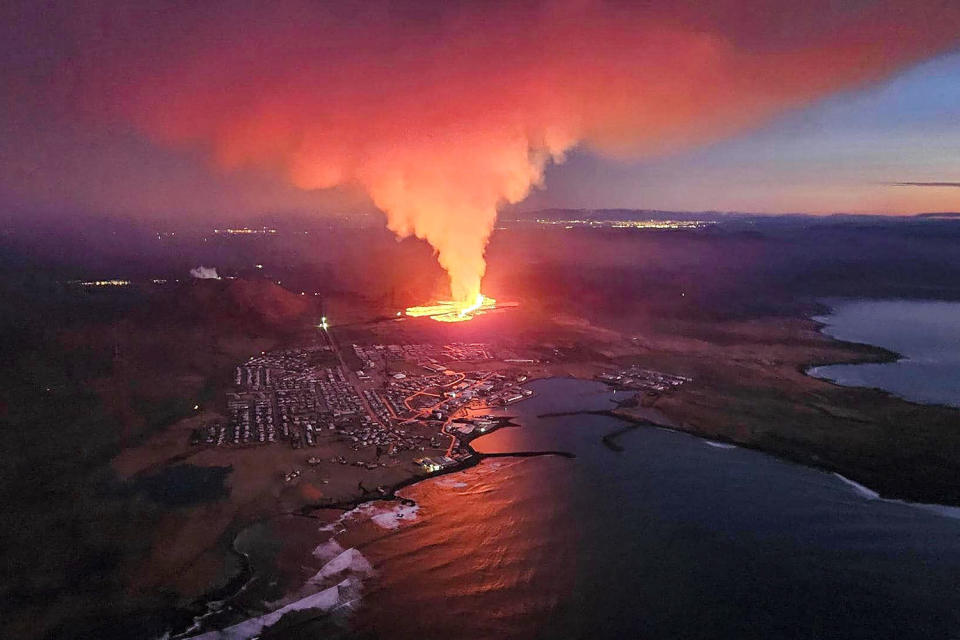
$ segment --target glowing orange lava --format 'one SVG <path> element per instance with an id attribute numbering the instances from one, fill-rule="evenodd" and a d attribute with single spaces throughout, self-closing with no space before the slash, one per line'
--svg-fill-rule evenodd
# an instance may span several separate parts
<path id="1" fill-rule="evenodd" d="M 464 302 L 448 301 L 439 301 L 432 305 L 410 307 L 406 309 L 406 315 L 410 317 L 429 317 L 434 320 L 442 322 L 460 322 L 470 320 L 476 315 L 496 308 L 496 300 L 478 293 L 475 301 L 470 304 Z"/>

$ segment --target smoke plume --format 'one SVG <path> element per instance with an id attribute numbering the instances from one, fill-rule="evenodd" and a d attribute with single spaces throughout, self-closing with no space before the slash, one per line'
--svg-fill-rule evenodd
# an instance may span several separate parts
<path id="1" fill-rule="evenodd" d="M 280 172 L 302 189 L 322 189 L 340 185 L 359 186 L 386 215 L 388 227 L 401 237 L 412 235 L 430 242 L 449 277 L 454 300 L 474 301 L 485 270 L 484 251 L 501 205 L 522 201 L 533 187 L 542 185 L 545 167 L 579 144 L 600 153 L 635 157 L 668 152 L 727 136 L 830 93 L 873 83 L 906 66 L 947 50 L 960 40 L 960 6 L 934 0 L 868 0 L 607 2 L 584 1 L 470 3 L 296 2 L 108 6 L 107 18 L 85 25 L 73 72 L 89 110 L 114 123 L 119 117 L 162 144 L 204 149 L 222 168 L 253 167 Z"/>
<path id="2" fill-rule="evenodd" d="M 199 266 L 190 270 L 190 274 L 193 278 L 202 279 L 220 279 L 220 278 L 215 267 Z"/>

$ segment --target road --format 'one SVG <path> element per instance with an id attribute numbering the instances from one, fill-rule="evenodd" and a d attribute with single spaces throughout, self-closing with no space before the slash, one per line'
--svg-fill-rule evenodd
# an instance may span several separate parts
<path id="1" fill-rule="evenodd" d="M 348 367 L 338 345 L 328 327 L 320 329 L 331 349 L 336 356 L 345 375 L 357 392 L 363 406 L 375 423 L 380 423 L 380 419 L 369 404 L 362 390 L 361 382 L 354 372 Z M 404 403 L 410 411 L 415 411 L 409 404 L 410 400 L 420 395 L 426 395 L 438 398 L 438 402 L 431 406 L 418 410 L 414 419 L 429 415 L 444 402 L 444 398 L 421 390 L 405 398 Z M 445 455 L 451 458 L 458 442 L 457 437 L 446 430 L 448 426 L 464 409 L 459 409 L 449 416 L 442 426 L 440 432 L 452 439 Z M 459 372 L 455 380 L 439 386 L 442 389 L 449 388 L 458 384 L 466 378 L 466 373 Z M 492 376 L 494 372 L 488 372 L 480 378 L 472 385 L 461 391 L 467 391 L 484 382 Z"/>
<path id="2" fill-rule="evenodd" d="M 320 329 L 321 333 L 325 336 L 327 342 L 338 359 L 342 370 L 359 398 L 364 408 L 368 414 L 376 424 L 380 424 L 381 420 L 369 404 L 365 396 L 362 392 L 361 382 L 352 369 L 348 367 L 335 339 L 330 331 L 329 327 Z M 384 429 L 390 425 L 383 425 Z"/>
<path id="3" fill-rule="evenodd" d="M 465 410 L 461 408 L 449 415 L 441 427 L 441 433 L 450 437 L 451 441 L 445 455 L 452 458 L 453 451 L 457 444 L 457 437 L 447 431 L 448 425 Z M 438 408 L 444 401 L 443 397 L 439 396 L 440 400 L 432 406 L 420 409 L 417 415 L 418 417 L 428 415 Z M 468 391 L 481 384 L 491 377 L 494 373 L 488 372 L 477 380 L 474 384 L 461 391 L 463 392 Z M 420 395 L 428 395 L 438 397 L 433 394 L 429 394 L 423 391 L 419 391 L 404 398 L 404 404 L 412 411 L 413 411 L 408 402 L 413 398 Z M 441 388 L 448 388 L 462 382 L 467 376 L 463 373 L 459 373 L 459 378 L 452 382 L 441 386 Z"/>

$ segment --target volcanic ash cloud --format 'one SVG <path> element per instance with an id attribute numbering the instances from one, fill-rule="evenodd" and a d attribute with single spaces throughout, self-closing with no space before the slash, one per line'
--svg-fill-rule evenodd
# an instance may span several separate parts
<path id="1" fill-rule="evenodd" d="M 304 190 L 346 185 L 361 187 L 386 215 L 388 227 L 400 236 L 414 235 L 429 242 L 450 278 L 452 298 L 464 304 L 476 300 L 485 268 L 484 253 L 500 204 L 519 202 L 543 180 L 545 166 L 579 144 L 604 154 L 644 156 L 707 142 L 752 127 L 781 112 L 839 90 L 864 85 L 956 45 L 960 36 L 960 6 L 932 0 L 890 0 L 849 5 L 825 0 L 785 1 L 605 3 L 588 1 L 547 3 L 307 3 L 185 4 L 160 12 L 130 4 L 104 21 L 88 20 L 81 25 L 74 73 L 93 113 L 109 122 L 129 122 L 162 144 L 205 149 L 224 168 L 251 166 L 280 172 Z"/>

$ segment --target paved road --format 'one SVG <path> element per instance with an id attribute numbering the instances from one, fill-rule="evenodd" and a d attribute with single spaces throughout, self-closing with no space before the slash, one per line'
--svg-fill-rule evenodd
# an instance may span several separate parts
<path id="1" fill-rule="evenodd" d="M 353 387 L 366 411 L 376 424 L 382 423 L 379 417 L 373 410 L 362 391 L 359 378 L 356 375 L 347 365 L 336 341 L 329 328 L 320 330 L 325 337 L 332 350 L 337 357 L 341 367 L 347 379 Z M 383 425 L 384 429 L 390 425 Z"/>

